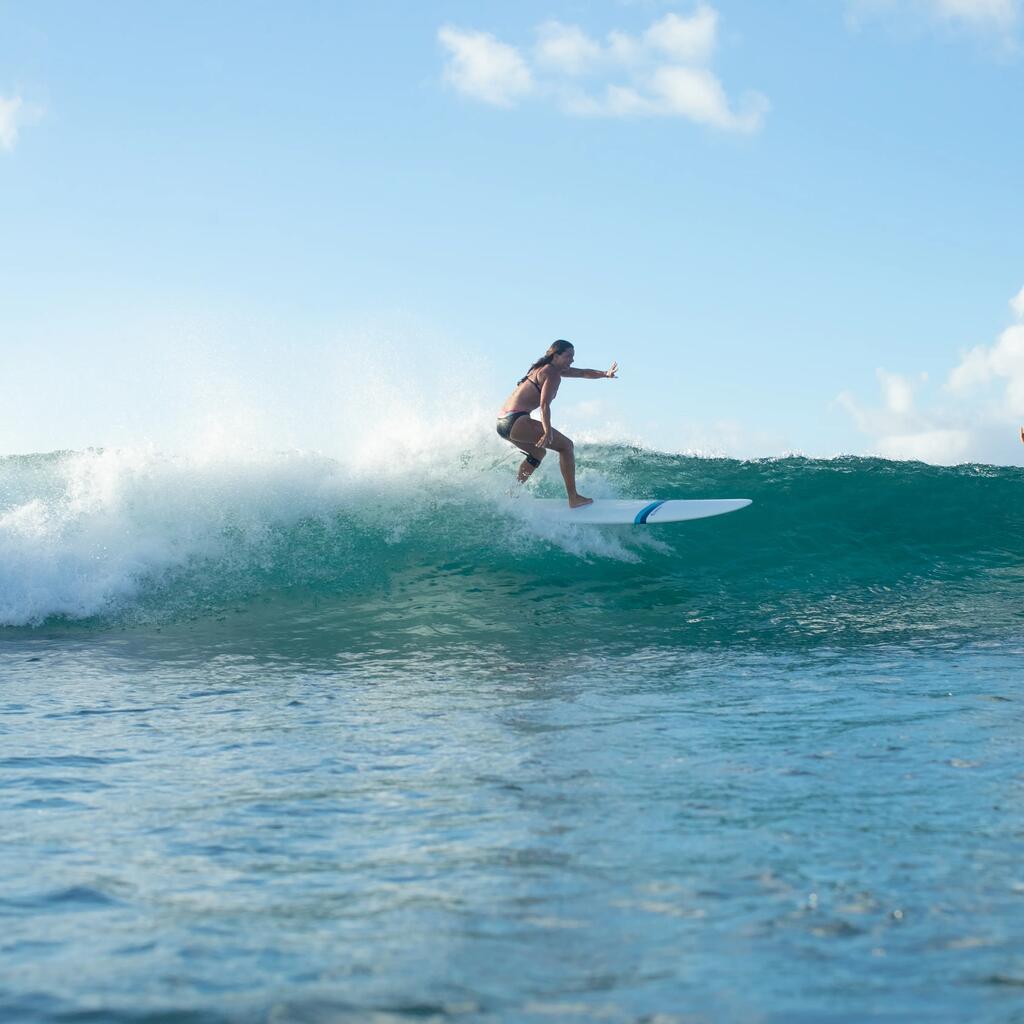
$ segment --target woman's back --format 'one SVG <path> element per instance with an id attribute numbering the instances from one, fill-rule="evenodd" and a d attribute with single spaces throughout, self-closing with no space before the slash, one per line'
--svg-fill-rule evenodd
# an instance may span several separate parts
<path id="1" fill-rule="evenodd" d="M 503 404 L 503 412 L 514 411 L 532 412 L 540 406 L 541 389 L 543 384 L 543 375 L 553 372 L 548 365 L 539 369 L 531 370 L 527 375 L 516 387 Z"/>

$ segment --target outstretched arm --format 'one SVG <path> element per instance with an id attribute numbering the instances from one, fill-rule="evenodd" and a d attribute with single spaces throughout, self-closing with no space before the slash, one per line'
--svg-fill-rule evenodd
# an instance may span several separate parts
<path id="1" fill-rule="evenodd" d="M 617 362 L 613 362 L 610 368 L 606 371 L 599 371 L 591 369 L 581 369 L 571 368 L 562 371 L 562 376 L 567 377 L 594 379 L 600 379 L 605 378 L 616 379 L 618 368 Z"/>

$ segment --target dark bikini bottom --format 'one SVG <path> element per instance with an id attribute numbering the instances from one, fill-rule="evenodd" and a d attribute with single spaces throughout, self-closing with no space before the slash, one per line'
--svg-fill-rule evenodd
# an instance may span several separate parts
<path id="1" fill-rule="evenodd" d="M 513 425 L 518 418 L 525 416 L 529 417 L 529 412 L 521 411 L 512 411 L 498 418 L 496 426 L 497 433 L 501 438 L 510 442 L 518 447 L 518 445 L 511 437 L 511 430 Z M 534 467 L 539 466 L 540 460 L 524 451 L 525 460 L 528 464 Z"/>
<path id="2" fill-rule="evenodd" d="M 517 419 L 523 416 L 529 416 L 529 413 L 524 411 L 513 411 L 500 416 L 497 421 L 496 428 L 498 435 L 507 441 L 511 441 L 511 430 L 513 425 Z"/>

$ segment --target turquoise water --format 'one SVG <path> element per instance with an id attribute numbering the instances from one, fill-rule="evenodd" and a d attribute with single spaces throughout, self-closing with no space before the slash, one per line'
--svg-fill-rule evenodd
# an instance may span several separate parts
<path id="1" fill-rule="evenodd" d="M 1024 1021 L 1024 771 L 1021 767 L 1024 533 L 1019 468 L 939 467 L 865 459 L 732 461 L 671 456 L 620 446 L 582 448 L 582 483 L 598 496 L 752 497 L 752 507 L 722 518 L 645 530 L 545 525 L 508 492 L 508 463 L 482 450 L 378 471 L 293 452 L 201 460 L 140 451 L 68 453 L 0 459 L 0 1019 L 15 1021 L 809 1021 Z M 557 495 L 557 474 L 545 465 L 535 493 Z"/>

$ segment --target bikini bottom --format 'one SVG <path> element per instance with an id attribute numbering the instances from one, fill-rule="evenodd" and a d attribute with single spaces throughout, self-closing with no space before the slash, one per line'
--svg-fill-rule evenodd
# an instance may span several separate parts
<path id="1" fill-rule="evenodd" d="M 496 428 L 498 435 L 503 439 L 517 445 L 510 436 L 513 425 L 517 419 L 523 416 L 529 416 L 529 412 L 525 411 L 510 411 L 499 417 L 497 421 Z M 540 465 L 540 460 L 524 451 L 525 459 L 529 465 L 536 467 Z"/>

